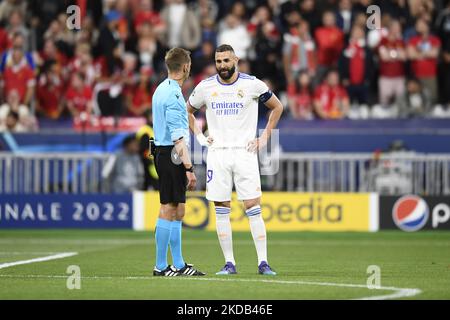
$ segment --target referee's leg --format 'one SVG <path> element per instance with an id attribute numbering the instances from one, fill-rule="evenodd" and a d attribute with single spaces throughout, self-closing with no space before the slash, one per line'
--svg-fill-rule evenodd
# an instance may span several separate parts
<path id="1" fill-rule="evenodd" d="M 182 221 L 185 214 L 185 203 L 178 203 L 175 217 L 172 223 L 170 238 L 170 245 L 174 267 L 175 267 L 179 275 L 184 276 L 202 276 L 206 275 L 206 274 L 194 268 L 194 266 L 185 262 L 183 258 L 182 251 Z"/>
<path id="2" fill-rule="evenodd" d="M 171 203 L 166 204 L 161 204 L 158 219 L 156 225 L 155 235 L 156 245 L 156 270 L 162 272 L 169 268 L 167 260 L 168 246 L 169 244 L 172 226 L 172 222 L 176 215 L 177 208 L 177 204 Z"/>
<path id="3" fill-rule="evenodd" d="M 173 260 L 173 264 L 177 269 L 181 269 L 185 267 L 185 262 L 182 255 L 181 237 L 182 231 L 182 221 L 185 214 L 185 203 L 178 203 L 176 209 L 174 219 L 172 222 L 171 236 L 170 241 L 170 248 Z"/>

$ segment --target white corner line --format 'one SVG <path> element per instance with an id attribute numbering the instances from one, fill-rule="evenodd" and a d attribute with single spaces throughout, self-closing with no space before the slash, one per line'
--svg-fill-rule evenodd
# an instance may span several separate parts
<path id="1" fill-rule="evenodd" d="M 42 257 L 26 260 L 14 261 L 16 262 L 11 262 L 0 264 L 0 269 L 2 269 L 14 266 L 28 264 L 32 263 L 48 261 L 53 260 L 60 259 L 73 256 L 79 254 L 76 252 L 64 252 L 56 254 Z"/>

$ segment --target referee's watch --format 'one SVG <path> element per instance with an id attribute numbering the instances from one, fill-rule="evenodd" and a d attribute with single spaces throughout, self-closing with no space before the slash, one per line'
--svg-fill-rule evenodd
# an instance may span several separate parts
<path id="1" fill-rule="evenodd" d="M 194 170 L 194 166 L 192 164 L 189 168 L 185 168 L 185 171 L 188 172 L 192 172 L 193 174 Z"/>

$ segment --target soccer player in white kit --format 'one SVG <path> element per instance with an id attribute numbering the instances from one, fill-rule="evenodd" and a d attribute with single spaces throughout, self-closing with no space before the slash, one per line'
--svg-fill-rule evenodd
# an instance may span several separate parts
<path id="1" fill-rule="evenodd" d="M 283 111 L 283 106 L 277 97 L 272 93 L 264 82 L 252 76 L 237 71 L 238 60 L 232 47 L 228 45 L 220 45 L 215 52 L 215 62 L 217 74 L 200 82 L 196 87 L 190 97 L 187 104 L 190 128 L 201 145 L 208 146 L 207 165 L 207 177 L 206 198 L 215 203 L 216 217 L 216 227 L 219 240 L 225 259 L 225 265 L 217 274 L 236 274 L 236 264 L 233 253 L 232 234 L 230 219 L 230 205 L 233 183 L 237 193 L 238 199 L 243 201 L 258 256 L 258 273 L 268 275 L 276 275 L 268 264 L 266 232 L 265 225 L 261 213 L 261 188 L 257 152 L 261 148 L 265 146 Z M 260 137 L 256 139 L 259 100 L 272 110 L 267 125 Z M 206 116 L 208 127 L 209 137 L 205 137 L 201 130 L 197 127 L 194 112 L 206 104 Z"/>

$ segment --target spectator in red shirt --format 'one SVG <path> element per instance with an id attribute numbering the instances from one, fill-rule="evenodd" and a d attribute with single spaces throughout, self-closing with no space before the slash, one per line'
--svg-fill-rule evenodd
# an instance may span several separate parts
<path id="1" fill-rule="evenodd" d="M 56 62 L 61 70 L 64 79 L 67 79 L 69 77 L 67 67 L 69 61 L 65 54 L 59 50 L 57 46 L 55 41 L 51 39 L 47 39 L 44 43 L 44 46 L 42 51 L 38 53 L 38 57 L 36 63 L 37 65 L 41 66 L 46 62 L 44 61 L 52 60 Z"/>
<path id="2" fill-rule="evenodd" d="M 369 84 L 372 75 L 373 61 L 371 52 L 366 43 L 364 29 L 358 26 L 354 26 L 351 31 L 351 36 L 348 45 L 344 51 L 343 51 L 339 65 L 341 78 L 344 85 L 349 93 L 350 101 L 358 103 L 359 105 L 363 104 L 368 105 Z"/>
<path id="3" fill-rule="evenodd" d="M 407 58 L 404 41 L 402 39 L 402 33 L 401 26 L 398 20 L 392 20 L 389 26 L 388 32 L 388 36 L 381 40 L 378 48 L 379 62 L 379 102 L 384 107 L 390 105 L 395 101 L 404 95 L 405 85 L 405 62 Z"/>
<path id="4" fill-rule="evenodd" d="M 325 11 L 322 18 L 323 26 L 316 29 L 315 34 L 315 38 L 318 49 L 317 53 L 319 69 L 318 74 L 319 79 L 328 69 L 336 66 L 344 46 L 344 33 L 337 27 L 335 14 L 331 11 Z"/>
<path id="5" fill-rule="evenodd" d="M 88 115 L 92 113 L 92 103 L 93 93 L 91 87 L 85 84 L 83 74 L 79 73 L 74 73 L 71 78 L 70 84 L 65 94 L 66 105 L 69 111 L 74 118 L 80 116 L 82 112 Z"/>
<path id="6" fill-rule="evenodd" d="M 8 32 L 4 28 L 0 26 L 0 52 L 3 52 L 9 48 L 11 44 L 11 40 L 10 40 Z"/>
<path id="7" fill-rule="evenodd" d="M 129 97 L 128 109 L 129 113 L 133 116 L 146 116 L 150 115 L 151 107 L 152 100 L 153 88 L 151 81 L 152 70 L 149 66 L 145 66 L 140 68 L 140 75 L 139 82 L 133 91 L 131 97 Z"/>
<path id="8" fill-rule="evenodd" d="M 294 119 L 305 119 L 309 120 L 313 118 L 313 99 L 311 85 L 311 79 L 309 75 L 306 71 L 300 72 L 296 82 L 288 85 L 287 96 L 288 94 L 288 103 L 291 114 Z"/>
<path id="9" fill-rule="evenodd" d="M 144 23 L 149 23 L 153 28 L 155 33 L 159 36 L 165 31 L 165 27 L 163 22 L 158 12 L 153 10 L 153 0 L 141 0 L 140 3 L 139 10 L 135 13 L 134 18 L 134 24 L 135 30 L 139 33 L 140 26 Z"/>
<path id="10" fill-rule="evenodd" d="M 34 72 L 28 63 L 24 55 L 22 48 L 13 48 L 10 60 L 6 62 L 5 68 L 3 72 L 3 94 L 6 98 L 11 90 L 17 90 L 19 94 L 21 102 L 26 105 L 30 105 L 31 99 L 34 93 L 36 81 Z"/>
<path id="11" fill-rule="evenodd" d="M 64 91 L 64 82 L 61 69 L 58 63 L 54 60 L 47 60 L 42 67 L 42 71 L 38 79 L 37 88 L 36 110 L 39 115 L 53 119 L 59 118 L 63 110 L 62 98 Z"/>
<path id="12" fill-rule="evenodd" d="M 418 35 L 411 38 L 408 43 L 408 56 L 411 61 L 411 66 L 413 74 L 429 92 L 433 104 L 437 101 L 437 62 L 440 51 L 441 43 L 439 38 L 431 34 L 429 26 L 424 19 L 421 18 L 416 21 L 416 30 Z"/>
<path id="13" fill-rule="evenodd" d="M 91 46 L 85 42 L 81 42 L 76 45 L 75 51 L 75 55 L 68 65 L 67 69 L 70 75 L 76 72 L 80 72 L 84 75 L 85 79 L 85 83 L 89 85 L 93 85 L 100 76 L 99 72 L 96 70 L 91 52 Z"/>
<path id="14" fill-rule="evenodd" d="M 325 81 L 321 85 L 316 88 L 314 95 L 314 109 L 320 119 L 340 119 L 345 117 L 349 110 L 349 98 L 346 91 L 339 83 L 339 75 L 337 71 L 331 68 L 326 75 Z"/>

